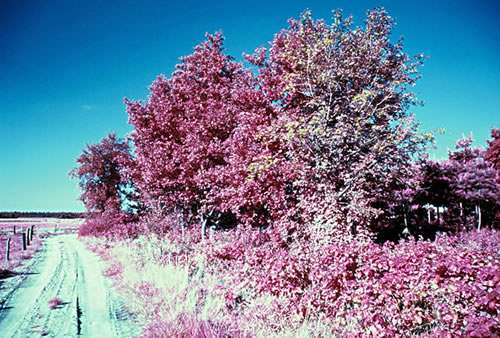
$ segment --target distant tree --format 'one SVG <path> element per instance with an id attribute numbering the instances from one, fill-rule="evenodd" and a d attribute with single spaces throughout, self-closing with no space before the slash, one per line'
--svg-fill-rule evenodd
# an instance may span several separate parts
<path id="1" fill-rule="evenodd" d="M 46 217 L 66 219 L 79 218 L 83 217 L 82 213 L 76 212 L 29 212 L 7 211 L 0 211 L 0 218 L 12 218 L 31 217 Z"/>
<path id="2" fill-rule="evenodd" d="M 453 192 L 458 198 L 460 205 L 460 212 L 463 217 L 470 213 L 474 214 L 478 228 L 483 224 L 485 218 L 490 225 L 494 222 L 496 213 L 500 205 L 500 185 L 497 179 L 497 171 L 486 161 L 482 157 L 484 153 L 480 147 L 472 147 L 473 140 L 472 135 L 457 141 L 456 151 L 449 153 L 449 159 L 450 173 L 452 178 L 451 185 Z"/>
<path id="3" fill-rule="evenodd" d="M 410 235 L 416 235 L 421 233 L 415 231 L 416 227 L 412 207 L 422 190 L 421 186 L 423 179 L 425 167 L 423 163 L 419 161 L 408 166 L 406 169 L 409 173 L 405 180 L 400 179 L 401 175 L 393 175 L 393 181 L 388 181 L 388 188 L 376 192 L 376 200 L 372 202 L 371 207 L 379 210 L 378 215 L 370 224 L 370 228 L 377 234 L 378 241 L 383 242 L 387 240 L 397 241 L 402 237 L 407 237 Z"/>
<path id="4" fill-rule="evenodd" d="M 500 186 L 500 129 L 492 128 L 491 132 L 491 136 L 492 140 L 487 140 L 488 147 L 487 148 L 483 155 L 484 159 L 496 170 L 496 181 Z M 494 223 L 496 226 L 500 226 L 500 206 L 494 216 Z"/>
<path id="5" fill-rule="evenodd" d="M 88 220 L 92 219 L 95 227 L 100 228 L 94 232 L 104 232 L 110 230 L 114 223 L 123 221 L 127 214 L 131 214 L 138 205 L 138 197 L 133 187 L 130 172 L 134 162 L 131 154 L 131 150 L 127 141 L 119 138 L 114 134 L 109 135 L 96 144 L 88 144 L 82 154 L 75 160 L 80 164 L 69 172 L 70 176 L 79 180 L 79 185 L 82 191 L 80 198 L 86 208 Z"/>
<path id="6" fill-rule="evenodd" d="M 437 228 L 440 228 L 441 219 L 440 208 L 445 207 L 449 207 L 452 202 L 453 197 L 452 194 L 449 169 L 448 162 L 426 161 L 424 165 L 424 172 L 421 185 L 421 189 L 417 195 L 415 200 L 418 204 L 427 206 L 429 216 L 430 214 L 429 205 L 436 207 L 437 219 Z"/>

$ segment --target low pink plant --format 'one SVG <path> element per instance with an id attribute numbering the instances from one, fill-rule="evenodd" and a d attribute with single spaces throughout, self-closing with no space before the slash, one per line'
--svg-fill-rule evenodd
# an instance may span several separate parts
<path id="1" fill-rule="evenodd" d="M 456 335 L 472 335 L 488 332 L 487 336 L 499 335 L 500 319 L 500 256 L 499 252 L 500 234 L 495 231 L 486 230 L 453 236 L 440 235 L 435 242 L 423 241 L 406 241 L 396 244 L 379 245 L 368 241 L 339 242 L 312 250 L 309 243 L 295 243 L 295 247 L 287 250 L 267 244 L 263 246 L 252 246 L 250 240 L 240 255 L 237 243 L 207 252 L 212 266 L 219 268 L 217 275 L 231 276 L 221 290 L 229 311 L 238 310 L 253 302 L 252 297 L 268 294 L 276 298 L 272 311 L 280 313 L 283 318 L 291 317 L 291 312 L 307 320 L 322 316 L 345 323 L 352 322 L 353 317 L 356 324 L 346 331 L 338 331 L 339 334 L 362 334 L 369 328 L 378 335 L 399 335 L 404 333 L 438 335 L 445 333 Z M 241 288 L 246 292 L 247 297 L 242 296 Z"/>
<path id="2" fill-rule="evenodd" d="M 116 278 L 114 277 L 119 278 L 122 273 L 123 269 L 123 266 L 119 262 L 113 261 L 103 270 L 102 274 L 107 277 Z"/>
<path id="3" fill-rule="evenodd" d="M 54 297 L 48 301 L 49 307 L 51 309 L 55 309 L 59 306 L 63 304 L 63 303 L 58 297 Z"/>

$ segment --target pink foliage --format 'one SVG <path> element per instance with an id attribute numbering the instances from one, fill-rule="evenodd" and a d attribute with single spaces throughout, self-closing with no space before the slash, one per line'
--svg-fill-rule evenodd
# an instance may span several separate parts
<path id="1" fill-rule="evenodd" d="M 136 169 L 138 186 L 149 205 L 159 204 L 166 209 L 166 213 L 178 210 L 187 223 L 218 214 L 233 213 L 245 224 L 263 224 L 270 215 L 264 209 L 276 211 L 283 205 L 283 196 L 285 172 L 269 166 L 256 177 L 255 173 L 261 162 L 270 160 L 273 155 L 269 145 L 258 140 L 259 130 L 269 124 L 274 114 L 273 108 L 265 102 L 262 94 L 255 88 L 256 84 L 251 72 L 223 53 L 221 32 L 214 35 L 207 35 L 207 41 L 196 47 L 193 54 L 183 58 L 170 79 L 161 76 L 150 86 L 151 94 L 147 103 L 126 101 L 129 120 L 135 129 L 132 135 L 136 148 L 137 165 Z"/>
<path id="2" fill-rule="evenodd" d="M 288 251 L 267 246 L 246 247 L 244 251 L 235 246 L 228 246 L 221 250 L 209 254 L 212 260 L 224 260 L 222 265 L 216 261 L 212 264 L 227 270 L 215 273 L 234 275 L 233 285 L 256 286 L 251 293 L 276 295 L 279 300 L 274 311 L 279 311 L 285 316 L 292 310 L 310 319 L 320 314 L 348 322 L 350 318 L 355 318 L 359 324 L 350 334 L 361 334 L 370 326 L 380 335 L 419 334 L 437 334 L 468 335 L 481 332 L 493 335 L 498 334 L 500 305 L 499 233 L 494 230 L 464 234 L 458 237 L 441 236 L 435 242 L 421 241 L 410 241 L 397 244 L 378 245 L 370 242 L 340 242 L 312 251 L 307 243 Z M 242 299 L 228 289 L 225 293 L 229 310 L 237 303 L 246 304 L 253 299 Z"/>
<path id="3" fill-rule="evenodd" d="M 126 280 L 120 283 L 133 290 L 130 294 L 148 307 L 146 335 L 181 335 L 202 334 L 211 336 L 224 333 L 233 336 L 245 336 L 252 324 L 253 304 L 257 298 L 269 295 L 274 299 L 262 309 L 266 313 L 272 313 L 281 318 L 282 324 L 292 327 L 297 325 L 297 317 L 304 321 L 327 320 L 338 324 L 331 327 L 332 334 L 361 336 L 370 333 L 377 336 L 419 335 L 428 336 L 497 336 L 500 332 L 500 257 L 499 252 L 500 232 L 485 229 L 455 236 L 441 235 L 434 241 L 403 241 L 399 243 L 379 245 L 367 240 L 354 239 L 350 241 L 332 239 L 327 246 L 305 241 L 297 241 L 286 249 L 270 240 L 268 232 L 231 230 L 218 236 L 211 245 L 198 241 L 188 241 L 179 234 L 170 236 L 171 245 L 184 251 L 163 251 L 161 258 L 141 257 L 144 262 L 155 260 L 159 265 L 189 266 L 190 276 L 200 269 L 193 257 L 203 255 L 209 263 L 204 272 L 218 277 L 220 284 L 203 292 L 222 298 L 226 304 L 224 317 L 215 317 L 210 320 L 200 319 L 196 313 L 182 313 L 174 321 L 153 317 L 169 304 L 163 304 L 159 287 L 151 283 L 128 285 Z M 119 281 L 124 277 L 110 255 L 112 276 Z M 267 322 L 270 327 L 278 323 Z"/>
<path id="4" fill-rule="evenodd" d="M 144 336 L 151 337 L 205 337 L 209 338 L 222 337 L 245 337 L 236 330 L 232 329 L 227 325 L 211 321 L 212 320 L 202 320 L 191 314 L 181 314 L 173 321 L 169 321 L 162 318 L 158 318 L 145 328 L 142 333 Z"/>
<path id="5" fill-rule="evenodd" d="M 492 140 L 487 140 L 488 147 L 483 155 L 486 161 L 488 161 L 491 165 L 491 166 L 497 170 L 497 173 L 500 172 L 500 129 L 496 128 L 492 128 L 491 132 L 491 136 Z M 500 179 L 500 174 L 498 178 Z"/>
<path id="6" fill-rule="evenodd" d="M 84 204 L 87 211 L 86 221 L 80 230 L 80 235 L 96 235 L 103 234 L 126 235 L 132 236 L 136 234 L 130 222 L 133 217 L 132 210 L 138 207 L 138 196 L 133 186 L 130 171 L 134 163 L 132 157 L 130 147 L 127 141 L 117 138 L 115 134 L 110 134 L 102 139 L 100 143 L 87 145 L 82 155 L 77 158 L 79 166 L 70 171 L 70 176 L 80 180 L 79 184 L 83 192 L 80 198 Z"/>

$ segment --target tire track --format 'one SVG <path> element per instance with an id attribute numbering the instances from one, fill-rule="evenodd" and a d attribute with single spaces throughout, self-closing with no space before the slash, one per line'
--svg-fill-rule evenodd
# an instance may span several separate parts
<path id="1" fill-rule="evenodd" d="M 45 254 L 45 262 L 38 275 L 30 275 L 15 292 L 10 300 L 11 308 L 6 319 L 2 321 L 1 331 L 7 333 L 5 337 L 23 337 L 34 335 L 66 336 L 72 332 L 71 322 L 66 319 L 70 316 L 71 302 L 71 296 L 75 291 L 70 268 L 75 264 L 64 248 L 63 243 L 56 238 L 48 238 L 47 243 L 47 250 Z M 54 309 L 49 309 L 49 300 L 56 297 L 63 303 Z M 5 329 L 3 323 L 7 324 Z"/>
<path id="2" fill-rule="evenodd" d="M 134 316 L 129 313 L 125 305 L 110 291 L 108 283 L 101 273 L 101 263 L 97 255 L 90 253 L 75 235 L 62 235 L 46 239 L 46 248 L 40 252 L 40 263 L 36 270 L 36 274 L 27 275 L 18 288 L 9 294 L 0 310 L 0 337 L 26 337 L 46 335 L 53 337 L 131 337 L 140 335 L 140 330 L 135 322 Z M 56 297 L 63 303 L 54 309 L 49 309 L 49 300 Z"/>

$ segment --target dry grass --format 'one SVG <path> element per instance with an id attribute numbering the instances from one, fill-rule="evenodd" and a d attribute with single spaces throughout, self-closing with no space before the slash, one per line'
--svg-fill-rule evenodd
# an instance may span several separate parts
<path id="1" fill-rule="evenodd" d="M 149 336 L 157 336 L 161 335 L 178 336 L 204 335 L 208 337 L 228 335 L 234 337 L 318 337 L 331 336 L 332 332 L 345 332 L 349 325 L 329 321 L 325 319 L 317 319 L 313 321 L 304 321 L 299 318 L 293 319 L 293 314 L 286 318 L 274 311 L 278 299 L 270 295 L 257 297 L 236 315 L 227 311 L 225 300 L 220 293 L 214 292 L 222 285 L 224 281 L 208 272 L 204 256 L 194 254 L 191 258 L 191 264 L 181 265 L 172 260 L 165 260 L 165 252 L 181 252 L 184 248 L 172 243 L 166 238 L 161 239 L 144 237 L 132 242 L 116 242 L 106 251 L 100 250 L 100 254 L 108 261 L 107 275 L 113 277 L 118 290 L 127 295 L 131 308 L 147 326 L 143 334 Z M 99 252 L 98 247 L 102 247 L 102 243 L 94 243 L 94 250 Z M 293 321 L 297 325 L 290 325 Z"/>

